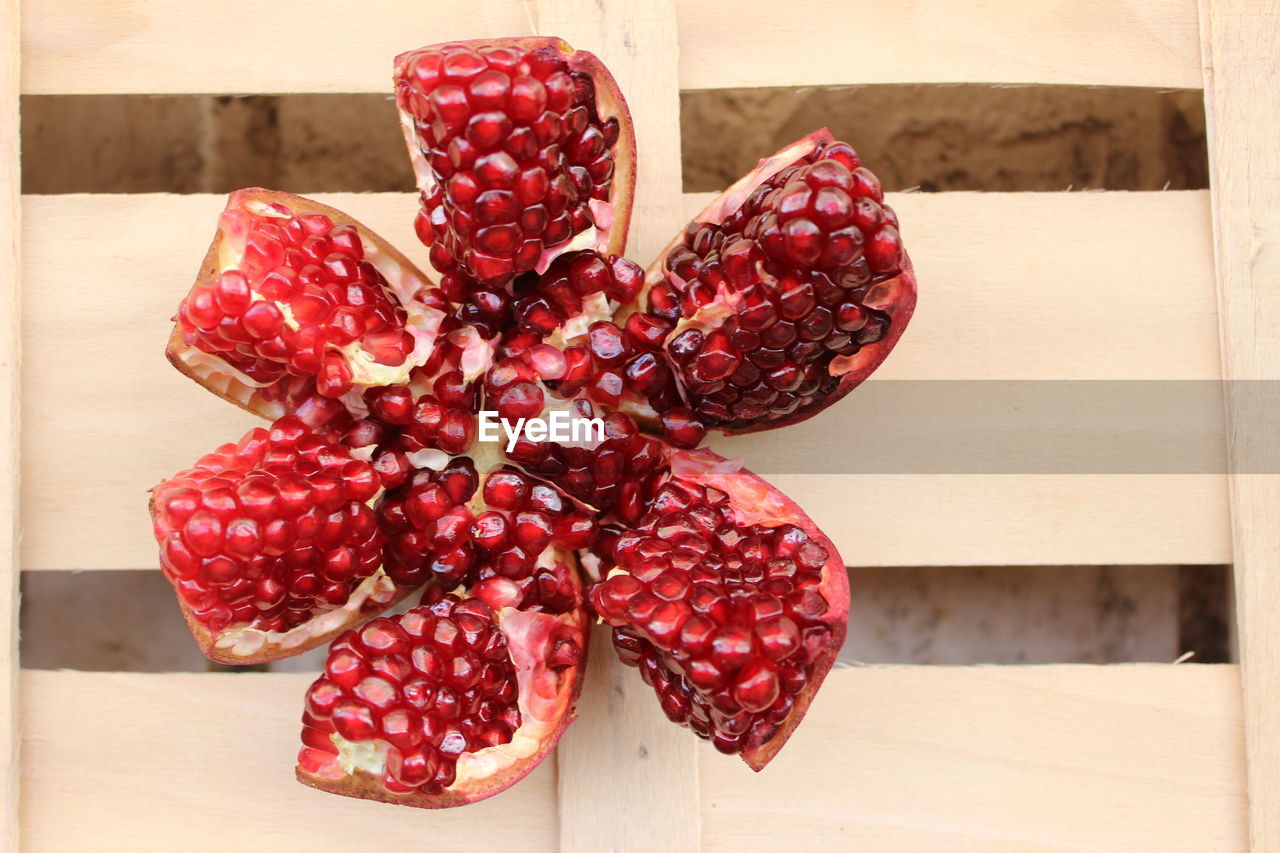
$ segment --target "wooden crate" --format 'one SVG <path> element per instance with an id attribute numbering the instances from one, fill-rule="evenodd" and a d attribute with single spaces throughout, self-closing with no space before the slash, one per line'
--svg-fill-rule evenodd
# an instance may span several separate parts
<path id="1" fill-rule="evenodd" d="M 633 256 L 643 263 L 704 199 L 680 195 L 679 89 L 867 83 L 1084 84 L 1206 89 L 1213 182 L 1210 192 L 896 196 L 926 296 L 917 319 L 882 378 L 1280 378 L 1280 171 L 1274 149 L 1280 122 L 1280 16 L 1272 3 L 1229 0 L 1127 0 L 1120 2 L 889 0 L 845 5 L 812 0 L 632 0 L 392 0 L 363 4 L 148 0 L 6 0 L 0 157 L 6 176 L 0 222 L 6 336 L 0 358 L 5 377 L 0 546 L 9 580 L 0 594 L 3 627 L 0 747 L 8 844 L 31 850 L 459 849 L 664 850 L 1219 850 L 1280 850 L 1280 478 L 1273 476 L 779 476 L 853 561 L 875 565 L 1234 563 L 1243 665 L 876 667 L 836 670 L 789 748 L 759 777 L 664 721 L 640 681 L 605 653 L 594 655 L 581 716 L 552 760 L 503 796 L 465 809 L 429 814 L 320 795 L 291 781 L 304 675 L 19 672 L 16 658 L 17 570 L 113 570 L 154 566 L 142 489 L 247 425 L 248 418 L 182 379 L 160 356 L 172 306 L 187 284 L 222 198 L 210 196 L 19 196 L 18 94 L 388 92 L 390 56 L 421 43 L 541 31 L 600 54 L 619 78 L 636 118 L 642 155 Z M 406 194 L 325 198 L 407 247 L 415 200 Z M 813 442 L 840 441 L 839 409 L 805 426 Z M 723 443 L 734 454 L 787 453 L 787 445 L 766 438 Z M 981 340 L 964 320 L 975 312 L 1001 318 L 1008 333 Z M 1105 346 L 1082 350 L 1075 336 L 1086 326 Z M 1237 425 L 1227 433 L 1237 449 L 1252 441 Z M 848 514 L 850 494 L 874 495 Z"/>

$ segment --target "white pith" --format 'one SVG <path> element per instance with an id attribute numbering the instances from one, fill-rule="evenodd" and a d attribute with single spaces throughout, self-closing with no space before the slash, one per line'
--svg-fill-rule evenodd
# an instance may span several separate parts
<path id="1" fill-rule="evenodd" d="M 236 657 L 250 656 L 269 646 L 285 649 L 298 648 L 312 638 L 337 631 L 361 613 L 366 602 L 374 602 L 380 609 L 390 604 L 398 588 L 379 568 L 357 587 L 344 605 L 316 614 L 302 624 L 283 632 L 272 630 L 267 631 L 249 626 L 230 627 L 217 634 L 213 642 L 214 648 L 225 651 Z"/>

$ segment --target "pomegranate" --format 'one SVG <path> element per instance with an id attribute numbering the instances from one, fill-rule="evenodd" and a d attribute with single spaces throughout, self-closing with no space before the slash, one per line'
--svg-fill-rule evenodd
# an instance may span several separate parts
<path id="1" fill-rule="evenodd" d="M 512 278 L 529 270 L 543 271 L 555 256 L 572 248 L 593 248 L 618 255 L 624 250 L 634 184 L 635 142 L 629 114 L 614 79 L 593 54 L 574 50 L 559 39 L 536 37 L 435 45 L 399 55 L 395 61 L 396 101 L 422 201 L 415 227 L 451 301 L 467 304 L 466 318 L 473 323 L 497 319 Z"/>
<path id="2" fill-rule="evenodd" d="M 343 411 L 335 399 L 373 387 L 407 381 L 413 369 L 427 363 L 446 324 L 446 303 L 403 255 L 349 216 L 317 202 L 271 190 L 247 189 L 232 193 L 192 290 L 180 305 L 166 355 L 178 369 L 226 399 L 269 418 L 296 411 L 315 427 Z"/>
<path id="3" fill-rule="evenodd" d="M 179 306 L 167 354 L 176 367 L 214 392 L 274 422 L 220 448 L 153 489 L 152 512 L 162 568 L 203 651 L 223 663 L 263 663 L 333 640 L 323 673 L 307 692 L 297 778 L 328 792 L 429 808 L 466 804 L 503 790 L 538 765 L 575 715 L 591 615 L 611 625 L 615 652 L 652 687 L 666 716 L 759 771 L 776 755 L 806 711 L 842 645 L 849 608 L 848 576 L 834 547 L 797 505 L 739 463 L 698 448 L 709 428 L 742 433 L 807 418 L 848 392 L 887 356 L 915 308 L 915 277 L 878 183 L 848 146 L 820 130 L 769 158 L 700 214 L 647 272 L 623 256 L 634 181 L 634 139 L 622 95 L 600 62 L 554 38 L 452 43 L 401 54 L 394 65 L 397 102 L 421 192 L 417 228 L 439 280 L 435 283 L 352 217 L 303 198 L 256 188 L 232 193 L 195 285 Z M 562 412 L 598 420 L 602 430 L 567 439 L 525 432 L 486 438 L 479 414 L 494 409 L 507 426 Z M 417 589 L 421 603 L 399 616 L 380 614 Z"/>
<path id="4" fill-rule="evenodd" d="M 836 549 L 796 504 L 740 464 L 704 450 L 668 452 L 664 468 L 640 487 L 643 514 L 628 526 L 607 531 L 586 562 L 595 579 L 589 599 L 598 616 L 613 627 L 614 647 L 624 663 L 638 667 L 669 718 L 711 741 L 719 751 L 740 756 L 758 771 L 778 752 L 802 717 L 843 644 L 849 605 L 848 576 Z"/>
<path id="5" fill-rule="evenodd" d="M 383 536 L 367 503 L 383 489 L 370 464 L 354 457 L 349 449 L 315 434 L 297 416 L 285 416 L 268 428 L 251 429 L 238 443 L 224 445 L 154 489 L 151 507 L 163 572 L 175 587 L 184 616 L 204 652 L 213 660 L 235 664 L 257 663 L 304 652 L 394 603 L 411 589 L 397 586 L 381 569 Z"/>
<path id="6" fill-rule="evenodd" d="M 490 587 L 473 596 L 442 595 L 395 618 L 377 618 L 358 630 L 349 631 L 332 644 L 324 673 L 308 690 L 303 721 L 303 738 L 296 773 L 300 782 L 329 792 L 426 808 L 440 808 L 464 804 L 497 794 L 525 775 L 549 753 L 574 715 L 573 706 L 580 692 L 586 638 L 584 610 L 557 615 L 537 610 L 520 610 Z"/>
<path id="7" fill-rule="evenodd" d="M 879 366 L 900 337 L 915 307 L 916 287 L 911 264 L 902 246 L 897 217 L 884 200 L 880 183 L 845 142 L 837 142 L 824 128 L 780 150 L 714 200 L 663 252 L 646 274 L 645 297 L 618 316 L 624 323 L 663 323 L 672 326 L 662 350 L 701 421 L 729 433 L 751 432 L 805 419 L 844 396 Z"/>

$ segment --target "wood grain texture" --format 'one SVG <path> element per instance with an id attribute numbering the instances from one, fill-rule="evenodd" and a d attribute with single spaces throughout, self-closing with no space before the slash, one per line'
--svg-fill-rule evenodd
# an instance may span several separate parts
<path id="1" fill-rule="evenodd" d="M 696 739 L 670 723 L 635 669 L 624 666 L 613 653 L 609 628 L 598 624 L 591 635 L 593 649 L 579 706 L 581 716 L 558 747 L 560 850 L 569 853 L 596 851 L 694 851 L 700 844 Z M 681 225 L 681 169 L 675 0 L 542 0 L 533 5 L 538 31 L 561 36 L 575 47 L 596 53 L 610 70 L 627 98 L 635 129 L 638 155 L 635 200 L 627 254 L 643 264 L 654 258 Z"/>
<path id="2" fill-rule="evenodd" d="M 678 4 L 680 51 L 679 86 L 684 89 L 754 86 L 980 82 L 1200 87 L 1195 5 L 1191 0 L 1133 0 L 1090 4 L 1087 15 L 1069 0 L 1029 3 L 1012 0 L 985 0 L 957 5 L 947 0 L 893 0 L 840 4 L 819 0 L 703 0 Z M 290 4 L 243 0 L 200 5 L 168 0 L 26 0 L 23 31 L 24 94 L 390 92 L 390 57 L 403 50 L 452 39 L 527 35 L 530 20 L 522 0 L 388 0 L 356 9 L 336 0 L 314 0 L 303 15 Z"/>
<path id="3" fill-rule="evenodd" d="M 1229 666 L 1126 665 L 1023 667 L 878 667 L 833 671 L 803 725 L 776 761 L 760 775 L 707 747 L 699 750 L 700 804 L 706 850 L 857 849 L 905 853 L 928 849 L 967 851 L 1235 851 L 1245 849 L 1243 755 L 1237 670 Z M 297 715 L 309 676 L 273 674 L 126 674 L 28 671 L 23 673 L 24 791 L 21 817 L 32 853 L 78 853 L 83 850 L 210 851 L 295 848 L 301 838 L 316 853 L 369 849 L 371 825 L 376 827 L 378 850 L 473 850 L 481 838 L 485 849 L 554 850 L 557 844 L 554 771 L 547 765 L 496 799 L 460 810 L 428 813 L 326 796 L 295 784 L 289 770 L 297 742 Z M 637 794 L 640 780 L 616 769 L 597 783 Z M 626 815 L 595 815 L 597 832 Z M 656 839 L 663 818 L 652 816 L 647 827 Z"/>
<path id="4" fill-rule="evenodd" d="M 224 202 L 220 196 L 26 196 L 24 417 L 23 566 L 27 569 L 135 569 L 156 564 L 144 491 L 221 443 L 236 438 L 257 421 L 180 376 L 162 356 L 171 315 L 190 285 Z M 1214 379 L 1219 373 L 1206 195 L 1200 192 L 1118 193 L 950 193 L 893 196 L 922 282 L 922 299 L 910 330 L 876 377 L 896 379 Z M 1230 554 L 1225 482 L 1218 476 L 794 475 L 775 479 L 815 516 L 854 565 L 1081 564 L 1116 562 L 1226 562 Z M 717 447 L 764 471 L 818 471 L 812 459 L 846 435 L 864 400 L 856 392 L 822 415 L 789 429 L 784 443 L 767 434 L 717 441 Z M 319 199 L 349 212 L 414 255 L 412 195 L 325 195 Z M 148 242 L 123 242 L 101 223 L 127 223 Z M 1130 238 L 1134 221 L 1152 225 L 1143 242 Z M 997 325 L 998 334 L 973 334 L 974 321 Z M 1079 347 L 1081 328 L 1106 346 Z M 62 534 L 67 516 L 77 520 L 77 538 Z M 64 359 L 69 346 L 88 354 L 82 359 Z M 1000 222 L 1000 228 L 973 229 L 973 222 Z M 869 496 L 850 513 L 849 496 Z M 686 196 L 686 210 L 704 200 Z"/>
<path id="5" fill-rule="evenodd" d="M 757 777 L 704 748 L 701 764 L 705 850 L 710 853 L 778 850 L 967 851 L 974 853 L 1027 853 L 1031 851 L 1149 851 L 1198 853 L 1246 850 L 1242 741 L 1237 671 L 1229 666 L 1114 665 L 1106 666 L 868 668 L 833 672 L 802 725 L 776 761 Z"/>
<path id="6" fill-rule="evenodd" d="M 162 357 L 172 314 L 196 273 L 224 200 L 213 195 L 67 196 L 25 197 L 25 401 L 24 569 L 140 568 L 155 565 L 144 490 L 224 441 L 236 439 L 256 421 L 180 376 Z M 876 377 L 894 379 L 1216 379 L 1219 369 L 1206 193 L 913 194 L 893 196 L 921 281 L 922 301 L 911 328 Z M 774 479 L 819 520 L 849 561 L 857 565 L 1226 562 L 1230 554 L 1224 478 L 1213 476 L 1038 476 L 794 475 Z M 822 470 L 805 460 L 848 437 L 865 399 L 856 392 L 828 411 L 788 430 L 786 442 L 768 434 L 718 441 L 716 447 L 766 472 Z M 417 201 L 409 194 L 321 195 L 317 198 L 352 214 L 418 258 L 411 226 Z M 79 536 L 63 536 L 63 519 L 74 519 Z M 690 215 L 706 198 L 691 195 L 683 204 Z M 1149 226 L 1143 241 L 1132 240 L 1134 222 Z M 1106 346 L 1080 346 L 1082 330 Z M 848 495 L 868 495 L 849 513 Z"/>
<path id="7" fill-rule="evenodd" d="M 18 678 L 19 541 L 18 510 L 20 464 L 20 379 L 21 313 L 20 258 L 21 242 L 19 96 L 19 0 L 0 2 L 0 35 L 6 48 L 0 55 L 0 266 L 0 384 L 0 850 L 18 850 L 19 830 L 17 821 L 9 818 L 16 813 L 19 799 Z"/>
<path id="8" fill-rule="evenodd" d="M 300 850 L 340 853 L 373 850 L 397 851 L 554 850 L 557 836 L 555 758 L 549 758 L 529 776 L 496 798 L 464 808 L 430 812 L 334 796 L 302 786 L 294 780 L 293 765 L 300 743 L 300 717 L 305 690 L 314 676 L 299 674 L 127 674 L 24 671 L 23 675 L 24 791 L 20 816 L 28 853 L 79 853 L 90 850 L 168 853 L 173 850 L 198 851 Z"/>
<path id="9" fill-rule="evenodd" d="M 1280 11 L 1274 3 L 1254 3 L 1247 0 L 1205 0 L 1201 4 L 1212 199 L 1224 374 L 1230 379 L 1280 380 L 1280 166 L 1276 159 L 1276 141 L 1280 133 Z M 1228 442 L 1235 473 L 1229 480 L 1239 645 L 1242 659 L 1252 848 L 1267 853 L 1280 852 L 1280 477 L 1250 473 L 1250 462 L 1258 445 L 1277 431 L 1276 411 L 1248 414 L 1236 387 L 1227 386 Z"/>

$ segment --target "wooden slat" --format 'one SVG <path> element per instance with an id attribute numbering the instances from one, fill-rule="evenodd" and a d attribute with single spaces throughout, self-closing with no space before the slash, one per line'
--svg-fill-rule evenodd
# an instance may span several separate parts
<path id="1" fill-rule="evenodd" d="M 701 765 L 705 851 L 779 850 L 970 851 L 974 853 L 1026 853 L 1030 851 L 1221 851 L 1245 851 L 1245 801 L 1238 673 L 1229 666 L 1122 665 L 1101 667 L 876 668 L 834 672 L 798 731 L 776 761 L 758 776 L 704 747 Z"/>
<path id="2" fill-rule="evenodd" d="M 239 437 L 255 420 L 183 379 L 162 357 L 170 317 L 201 259 L 223 199 L 211 196 L 69 196 L 25 197 L 25 399 L 23 568 L 136 568 L 155 565 L 143 491 L 221 442 Z M 1191 193 L 913 194 L 894 197 L 921 281 L 921 304 L 911 328 L 877 377 L 900 379 L 1214 379 L 1219 375 L 1206 194 Z M 860 565 L 1046 563 L 1226 562 L 1229 558 L 1225 482 L 1215 476 L 792 476 L 775 478 L 817 517 L 849 561 Z M 863 399 L 856 393 L 818 417 L 781 433 L 732 440 L 718 446 L 767 472 L 816 470 L 802 461 L 814 447 L 835 446 Z M 348 211 L 414 254 L 412 195 L 322 195 L 321 199 Z M 843 495 L 861 495 L 855 512 L 844 511 Z M 67 536 L 61 519 L 75 519 L 77 536 Z M 1143 223 L 1143 240 L 1133 239 L 1134 223 Z M 686 197 L 687 209 L 704 200 Z"/>
<path id="3" fill-rule="evenodd" d="M 681 87 L 688 89 L 758 86 L 899 83 L 1017 83 L 1117 85 L 1200 88 L 1196 11 L 1188 0 L 1129 0 L 1081 5 L 1070 0 L 981 0 L 966 2 L 903 0 L 834 4 L 826 0 L 717 0 L 680 3 Z"/>
<path id="4" fill-rule="evenodd" d="M 592 853 L 596 851 L 693 851 L 699 847 L 697 745 L 667 720 L 646 685 L 611 653 L 610 629 L 602 625 L 595 627 L 591 640 L 596 651 L 589 662 L 579 721 L 567 734 L 558 750 L 559 778 L 560 850 L 564 853 Z M 676 5 L 674 0 L 542 0 L 534 5 L 539 32 L 555 33 L 601 57 L 626 95 L 636 130 L 638 152 L 636 198 L 627 254 L 645 264 L 655 256 L 683 223 L 681 208 L 681 149 L 677 71 Z"/>
<path id="5" fill-rule="evenodd" d="M 24 671 L 23 676 L 23 795 L 20 816 L 29 853 L 77 853 L 88 850 L 168 853 L 176 849 L 191 851 L 308 850 L 312 853 L 387 850 L 473 851 L 480 849 L 552 851 L 557 839 L 555 758 L 549 758 L 521 783 L 493 799 L 461 809 L 427 812 L 329 795 L 297 784 L 293 776 L 304 691 L 314 676 L 298 674 L 128 674 Z"/>
<path id="6" fill-rule="evenodd" d="M 929 849 L 986 851 L 1079 850 L 1237 851 L 1245 848 L 1242 738 L 1237 670 L 1230 666 L 1121 665 L 1104 667 L 866 668 L 833 672 L 803 724 L 776 761 L 760 775 L 704 746 L 699 754 L 703 840 L 707 850 L 862 849 L 890 852 Z M 377 849 L 555 849 L 555 772 L 546 766 L 494 800 L 463 809 L 429 814 L 327 796 L 295 784 L 290 775 L 305 675 L 23 673 L 24 793 L 21 816 L 31 851 L 127 850 L 131 851 L 293 849 L 300 841 L 313 851 L 369 850 L 373 830 Z M 597 783 L 640 793 L 631 777 L 612 773 Z M 595 819 L 600 831 L 626 815 L 604 814 Z M 653 815 L 649 826 L 656 835 L 665 815 Z"/>
<path id="7" fill-rule="evenodd" d="M 1280 173 L 1275 157 L 1275 141 L 1280 131 L 1280 11 L 1274 3 L 1252 3 L 1245 0 L 1205 0 L 1201 4 L 1212 199 L 1224 375 L 1237 380 L 1280 380 Z M 1231 424 L 1227 435 L 1235 474 L 1229 481 L 1239 642 L 1243 668 L 1252 846 L 1256 851 L 1280 852 L 1280 617 L 1280 476 L 1251 473 L 1251 458 L 1277 430 L 1276 412 L 1249 411 L 1236 387 L 1228 386 L 1227 403 Z"/>
<path id="8" fill-rule="evenodd" d="M 1085 13 L 1069 0 L 1029 3 L 1012 0 L 982 0 L 958 5 L 947 0 L 889 0 L 834 6 L 825 0 L 704 0 L 678 4 L 681 89 L 753 86 L 979 82 L 1200 87 L 1195 4 L 1189 0 L 1134 0 L 1091 4 Z M 168 0 L 26 0 L 23 35 L 23 91 L 28 94 L 133 93 L 390 92 L 390 59 L 399 51 L 450 39 L 525 35 L 531 21 L 521 0 L 391 0 L 355 8 L 329 0 L 309 4 L 303 14 L 290 4 L 240 0 L 200 5 Z"/>
<path id="9" fill-rule="evenodd" d="M 19 360 L 21 343 L 20 274 L 21 225 L 19 149 L 19 0 L 6 0 L 0 4 L 0 30 L 6 49 L 0 57 L 0 268 L 0 392 L 0 815 L 14 815 L 18 804 L 18 723 L 16 710 L 18 683 L 19 536 L 18 532 L 20 396 Z M 17 821 L 5 819 L 0 827 L 0 849 L 17 851 L 19 836 Z"/>

